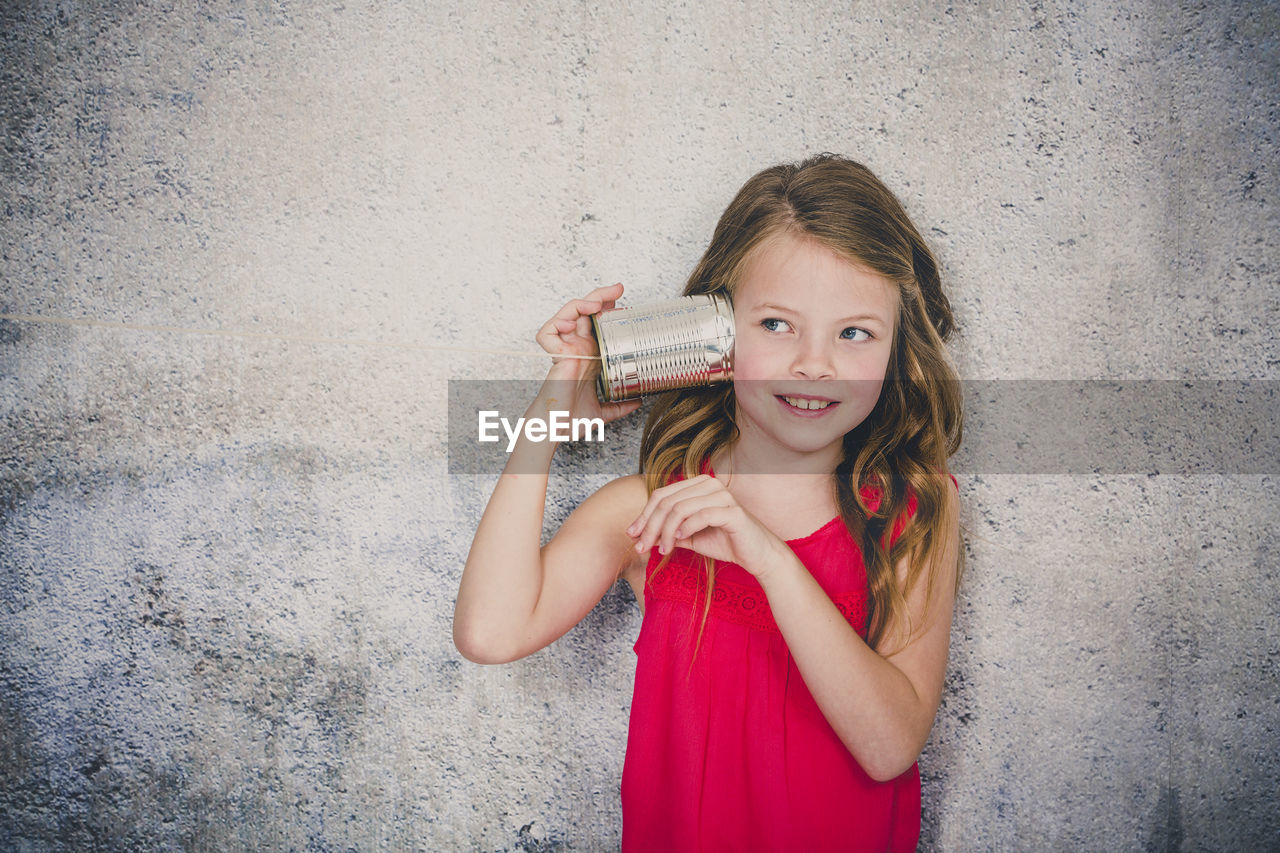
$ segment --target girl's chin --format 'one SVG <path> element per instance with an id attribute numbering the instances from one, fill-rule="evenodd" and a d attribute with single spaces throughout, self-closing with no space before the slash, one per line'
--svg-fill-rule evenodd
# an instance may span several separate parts
<path id="1" fill-rule="evenodd" d="M 756 425 L 740 431 L 737 445 L 746 452 L 746 458 L 752 460 L 751 464 L 762 466 L 768 470 L 741 473 L 782 473 L 801 460 L 814 454 L 831 454 L 837 459 L 843 451 L 843 435 L 813 434 L 807 430 L 775 426 L 766 429 Z"/>

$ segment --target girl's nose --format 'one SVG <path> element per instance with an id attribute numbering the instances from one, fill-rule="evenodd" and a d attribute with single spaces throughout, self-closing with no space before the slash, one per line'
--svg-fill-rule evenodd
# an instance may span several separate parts
<path id="1" fill-rule="evenodd" d="M 834 365 L 832 357 L 831 348 L 823 342 L 812 340 L 800 342 L 797 347 L 792 367 L 793 374 L 799 377 L 807 379 L 821 379 L 834 378 Z"/>

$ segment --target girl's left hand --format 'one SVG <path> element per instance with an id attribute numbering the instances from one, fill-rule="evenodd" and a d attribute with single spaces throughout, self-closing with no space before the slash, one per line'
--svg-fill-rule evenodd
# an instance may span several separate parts
<path id="1" fill-rule="evenodd" d="M 741 506 L 720 480 L 705 474 L 662 487 L 653 492 L 641 514 L 626 531 L 636 542 L 637 553 L 644 553 L 656 545 L 662 554 L 668 554 L 676 547 L 683 547 L 719 561 L 734 562 L 755 575 L 762 559 L 784 543 Z"/>

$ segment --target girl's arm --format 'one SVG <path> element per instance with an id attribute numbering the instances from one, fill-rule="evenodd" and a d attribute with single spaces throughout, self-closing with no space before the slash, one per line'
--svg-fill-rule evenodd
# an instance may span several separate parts
<path id="1" fill-rule="evenodd" d="M 934 571 L 928 600 L 924 577 L 907 593 L 907 620 L 891 619 L 883 635 L 891 645 L 880 653 L 870 648 L 851 626 L 785 542 L 758 565 L 756 576 L 765 590 L 772 612 L 805 682 L 824 715 L 854 757 L 872 778 L 884 782 L 908 770 L 925 747 L 943 692 L 955 595 L 959 535 L 956 523 L 943 532 L 941 558 Z M 947 489 L 949 507 L 945 517 L 956 519 L 957 492 Z M 907 572 L 905 562 L 897 566 L 900 582 Z M 910 631 L 904 646 L 898 638 Z"/>
<path id="2" fill-rule="evenodd" d="M 622 531 L 643 506 L 647 492 L 643 478 L 635 474 L 606 484 L 577 507 L 546 546 L 539 548 L 547 474 L 503 473 L 485 511 L 466 562 L 455 607 L 453 631 L 455 644 L 464 657 L 477 663 L 494 664 L 515 661 L 545 647 L 576 625 L 636 559 L 631 539 Z M 529 445 L 535 452 L 546 445 Z"/>
<path id="3" fill-rule="evenodd" d="M 957 494 L 949 488 L 945 517 L 952 520 L 948 529 L 940 531 L 943 541 L 928 600 L 923 578 L 907 594 L 909 627 L 891 620 L 883 636 L 892 639 L 912 628 L 906 644 L 876 652 L 865 643 L 790 548 L 742 508 L 720 482 L 705 475 L 655 491 L 641 516 L 628 529 L 639 549 L 685 547 L 713 557 L 738 563 L 755 575 L 763 587 L 776 622 L 806 684 L 822 712 L 849 751 L 872 778 L 883 781 L 897 777 L 914 763 L 928 738 L 941 697 L 948 654 L 958 556 Z M 898 566 L 899 578 L 905 575 L 906 565 Z"/>
<path id="4" fill-rule="evenodd" d="M 647 496 L 642 477 L 625 477 L 607 484 L 582 503 L 545 547 L 539 548 L 550 464 L 557 444 L 553 442 L 530 442 L 521 433 L 477 528 L 463 573 L 454 612 L 454 643 L 464 656 L 478 663 L 501 663 L 521 658 L 548 645 L 583 618 L 636 557 L 623 528 L 643 506 Z M 603 407 L 595 400 L 592 362 L 574 358 L 557 361 L 525 416 L 549 419 L 551 411 L 569 411 L 572 417 L 601 417 L 609 421 L 636 409 L 639 401 Z M 621 293 L 621 285 L 614 285 L 567 304 L 539 331 L 538 342 L 551 353 L 589 355 L 596 351 L 590 332 L 590 315 L 611 305 Z"/>

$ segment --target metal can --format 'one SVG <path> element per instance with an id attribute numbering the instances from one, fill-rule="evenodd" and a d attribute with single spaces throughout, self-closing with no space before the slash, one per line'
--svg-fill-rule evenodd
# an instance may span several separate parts
<path id="1" fill-rule="evenodd" d="M 598 398 L 604 402 L 614 402 L 668 390 L 709 385 L 731 379 L 734 336 L 734 320 L 731 302 L 726 294 L 697 294 L 629 308 L 619 308 L 592 316 L 593 331 L 601 356 L 601 369 L 597 382 Z"/>

